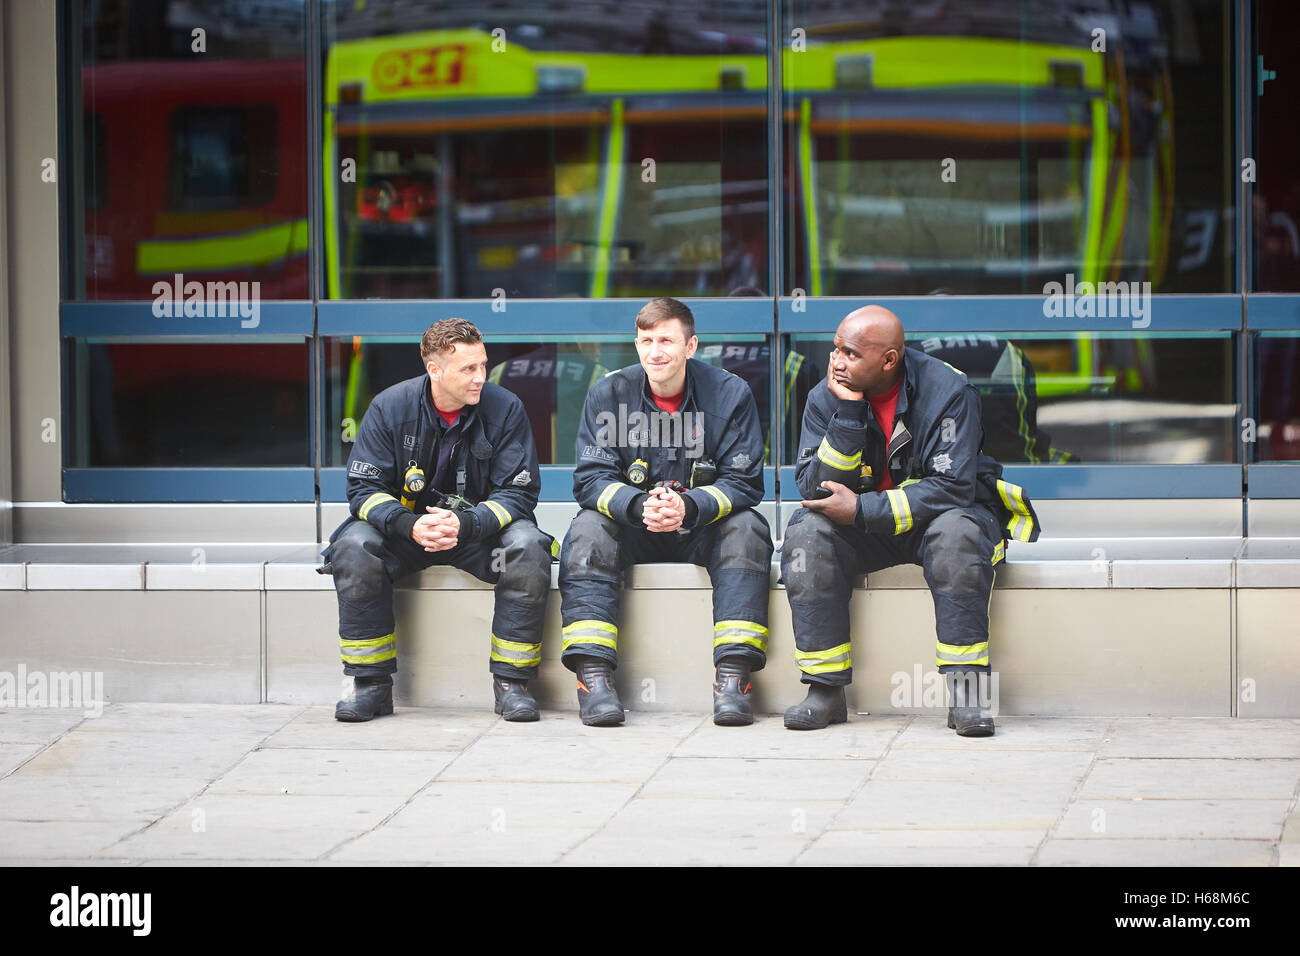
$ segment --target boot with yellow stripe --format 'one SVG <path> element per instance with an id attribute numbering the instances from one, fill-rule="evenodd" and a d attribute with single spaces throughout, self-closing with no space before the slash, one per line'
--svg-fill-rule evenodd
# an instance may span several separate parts
<path id="1" fill-rule="evenodd" d="M 391 675 L 378 677 L 354 677 L 352 690 L 336 705 L 336 719 L 345 722 L 366 722 L 376 717 L 394 714 L 392 694 L 393 683 Z"/>

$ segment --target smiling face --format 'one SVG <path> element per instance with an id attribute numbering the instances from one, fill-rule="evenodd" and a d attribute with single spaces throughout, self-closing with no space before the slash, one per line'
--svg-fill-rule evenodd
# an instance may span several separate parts
<path id="1" fill-rule="evenodd" d="M 465 406 L 478 404 L 487 375 L 487 357 L 485 347 L 481 342 L 470 344 L 458 342 L 449 350 L 435 354 L 425 366 L 430 376 L 433 401 L 438 409 L 449 412 Z"/>
<path id="2" fill-rule="evenodd" d="M 645 371 L 654 394 L 669 397 L 680 394 L 685 389 L 686 363 L 696 352 L 698 340 L 694 334 L 687 338 L 682 321 L 675 318 L 667 318 L 658 322 L 648 329 L 638 329 L 635 341 L 641 365 Z"/>

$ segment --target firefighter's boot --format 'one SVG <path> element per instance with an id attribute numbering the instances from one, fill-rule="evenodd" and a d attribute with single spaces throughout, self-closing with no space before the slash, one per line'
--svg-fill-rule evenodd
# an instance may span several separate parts
<path id="1" fill-rule="evenodd" d="M 577 672 L 577 688 L 581 719 L 584 724 L 590 726 L 615 726 L 624 723 L 625 714 L 613 683 L 611 664 L 600 659 L 585 657 L 579 661 Z"/>
<path id="2" fill-rule="evenodd" d="M 750 694 L 751 685 L 749 664 L 734 656 L 722 659 L 717 666 L 713 691 L 714 711 L 714 724 L 722 726 L 744 726 L 753 724 L 753 712 Z"/>
<path id="3" fill-rule="evenodd" d="M 786 729 L 801 730 L 822 729 L 833 723 L 843 723 L 847 721 L 847 705 L 843 686 L 833 686 L 811 681 L 808 693 L 804 701 L 791 707 L 785 712 L 784 721 Z"/>
<path id="4" fill-rule="evenodd" d="M 494 711 L 507 721 L 516 722 L 529 722 L 539 720 L 540 714 L 536 701 L 529 691 L 527 682 L 520 680 L 502 677 L 493 675 Z"/>
<path id="5" fill-rule="evenodd" d="M 984 737 L 993 736 L 995 732 L 994 720 L 989 709 L 982 705 L 980 690 L 981 674 L 974 671 L 956 671 L 945 674 L 952 703 L 948 711 L 947 726 L 963 737 Z"/>
<path id="6" fill-rule="evenodd" d="M 346 722 L 366 722 L 374 717 L 393 714 L 392 688 L 393 684 L 391 675 L 380 677 L 353 677 L 353 689 L 336 706 L 335 719 Z"/>

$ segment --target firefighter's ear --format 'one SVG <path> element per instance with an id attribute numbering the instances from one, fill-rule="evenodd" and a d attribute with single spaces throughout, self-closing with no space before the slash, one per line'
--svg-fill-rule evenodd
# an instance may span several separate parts
<path id="1" fill-rule="evenodd" d="M 696 335 L 692 335 L 686 342 L 685 353 L 686 358 L 692 358 L 696 353 L 698 346 L 698 338 Z"/>

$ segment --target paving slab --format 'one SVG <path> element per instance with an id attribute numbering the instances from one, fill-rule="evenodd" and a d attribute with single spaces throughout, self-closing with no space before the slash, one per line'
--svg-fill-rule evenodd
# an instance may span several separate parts
<path id="1" fill-rule="evenodd" d="M 912 718 L 904 716 L 880 716 L 854 720 L 814 732 L 793 731 L 785 729 L 782 716 L 758 716 L 752 726 L 740 728 L 715 726 L 711 720 L 706 721 L 674 751 L 674 756 L 811 759 L 875 759 L 881 756 Z"/>
<path id="2" fill-rule="evenodd" d="M 45 745 L 44 743 L 31 742 L 29 743 L 0 743 L 0 779 L 15 770 L 40 752 Z"/>
<path id="3" fill-rule="evenodd" d="M 590 834 L 588 829 L 555 827 L 537 828 L 508 827 L 504 832 L 420 832 L 407 827 L 398 828 L 384 827 L 349 842 L 331 854 L 330 859 L 360 863 L 415 862 L 470 864 L 482 863 L 539 864 L 551 863 Z"/>
<path id="4" fill-rule="evenodd" d="M 288 830 L 303 828 L 346 831 L 360 833 L 379 825 L 388 816 L 401 808 L 407 798 L 400 795 L 371 796 L 367 795 L 334 796 L 297 794 L 222 794 L 207 792 L 180 806 L 157 822 L 154 829 L 160 832 L 193 832 L 210 833 L 232 829 L 265 829 Z"/>
<path id="5" fill-rule="evenodd" d="M 892 746 L 898 750 L 915 748 L 971 751 L 977 747 L 979 752 L 994 750 L 1066 750 L 1093 751 L 1100 745 L 1111 720 L 1102 718 L 1069 718 L 996 716 L 996 735 L 986 738 L 961 738 L 946 726 L 946 714 L 943 718 L 915 717 Z"/>
<path id="6" fill-rule="evenodd" d="M 460 751 L 493 726 L 503 721 L 494 714 L 479 710 L 446 710 L 430 708 L 400 708 L 392 715 L 359 723 L 340 722 L 334 718 L 333 705 L 299 708 L 299 713 L 263 743 L 263 748 L 437 751 Z"/>
<path id="7" fill-rule="evenodd" d="M 210 785 L 209 793 L 237 794 L 242 793 L 325 795 L 412 795 L 427 783 L 457 756 L 451 752 L 405 751 L 296 750 L 256 750 Z"/>
<path id="8" fill-rule="evenodd" d="M 1165 799 L 1289 799 L 1300 785 L 1300 760 L 1284 760 L 1264 758 L 1249 759 L 1159 758 L 1103 758 L 1096 761 L 1076 799 L 1130 799 L 1135 797 Z"/>
<path id="9" fill-rule="evenodd" d="M 582 724 L 577 710 L 566 713 L 544 711 L 539 721 L 527 723 L 514 723 L 497 720 L 488 732 L 490 736 L 524 737 L 528 736 L 551 737 L 566 736 L 597 739 L 668 735 L 681 740 L 706 725 L 712 727 L 711 717 L 696 713 L 685 714 L 679 713 L 627 710 L 625 724 L 615 727 L 590 727 Z"/>
<path id="10" fill-rule="evenodd" d="M 94 855 L 98 858 L 126 858 L 231 859 L 236 858 L 259 859 L 307 860 L 322 856 L 333 847 L 354 836 L 356 831 L 319 829 L 310 827 L 276 830 L 258 827 L 230 827 L 205 832 L 177 829 L 150 829 L 102 849 Z"/>
<path id="11" fill-rule="evenodd" d="M 0 868 L 7 867 L 95 867 L 130 867 L 139 865 L 139 861 L 129 860 L 102 860 L 87 858 L 52 858 L 0 856 Z"/>
<path id="12" fill-rule="evenodd" d="M 439 781 L 422 791 L 385 824 L 385 828 L 409 828 L 441 833 L 505 832 L 536 828 L 587 829 L 593 832 L 607 821 L 636 794 L 636 784 L 590 784 L 539 782 L 443 782 Z"/>
<path id="13" fill-rule="evenodd" d="M 1157 718 L 1124 718 L 1113 721 L 1113 731 L 1101 746 L 1100 755 L 1104 757 L 1157 757 L 1176 756 L 1182 758 L 1300 758 L 1300 719 L 1188 718 L 1177 719 Z"/>
<path id="14" fill-rule="evenodd" d="M 160 733 L 192 733 L 210 736 L 228 735 L 260 739 L 273 733 L 294 719 L 302 711 L 301 707 L 277 704 L 230 705 L 210 704 L 147 703 L 114 703 L 106 706 L 102 715 L 87 719 L 78 730 L 88 732 L 116 733 L 129 732 Z"/>
<path id="15" fill-rule="evenodd" d="M 996 783 L 948 782 L 940 785 L 928 780 L 872 780 L 844 809 L 831 825 L 832 829 L 857 829 L 1014 830 L 1047 829 L 1053 825 L 1066 807 L 1075 785 L 1072 781 Z"/>
<path id="16" fill-rule="evenodd" d="M 1092 752 L 1080 751 L 1024 750 L 933 749 L 912 748 L 892 751 L 879 765 L 872 780 L 909 780 L 983 782 L 1035 782 L 1046 779 L 1061 781 L 1081 781 L 1093 759 Z"/>
<path id="17" fill-rule="evenodd" d="M 829 830 L 814 842 L 797 860 L 800 865 L 941 866 L 1016 866 L 1028 864 L 1044 831 L 1038 830 L 1006 830 L 992 835 L 973 831 L 921 831 L 892 834 L 886 832 Z M 932 842 L 929 834 L 937 836 L 940 842 Z"/>
<path id="18" fill-rule="evenodd" d="M 1198 867 L 1233 866 L 1269 866 L 1273 858 L 1273 844 L 1265 840 L 1219 839 L 1207 840 L 1157 839 L 1099 839 L 1052 839 L 1047 842 L 1033 861 L 1035 865 L 1054 866 L 1145 866 Z"/>
<path id="19" fill-rule="evenodd" d="M 1072 805 L 1052 835 L 1054 839 L 1130 838 L 1203 839 L 1279 840 L 1289 801 L 1271 800 L 1079 800 Z"/>
<path id="20" fill-rule="evenodd" d="M 37 709 L 0 707 L 0 743 L 48 743 L 87 719 L 82 709 Z"/>
<path id="21" fill-rule="evenodd" d="M 807 841 L 823 831 L 843 803 L 835 800 L 769 800 L 652 796 L 641 796 L 632 801 L 615 815 L 601 831 L 601 838 L 629 838 L 653 832 L 664 840 L 682 839 L 688 842 L 698 838 L 721 838 Z"/>
<path id="22" fill-rule="evenodd" d="M 255 744 L 254 739 L 193 733 L 183 734 L 143 734 L 139 732 L 115 732 L 87 733 L 78 729 L 64 735 L 21 768 L 20 773 L 53 777 L 71 776 L 174 777 L 215 776 L 232 765 Z"/>
<path id="23" fill-rule="evenodd" d="M 209 782 L 207 777 L 138 778 L 127 776 L 78 776 L 54 777 L 19 773 L 0 780 L 0 819 L 40 821 L 73 820 L 88 821 L 133 820 L 142 824 L 159 818 L 183 801 L 202 790 Z"/>
<path id="24" fill-rule="evenodd" d="M 89 858 L 97 851 L 114 844 L 123 837 L 139 829 L 141 824 L 134 821 L 44 821 L 40 822 L 0 820 L 0 857 L 14 856 L 56 858 Z"/>
<path id="25" fill-rule="evenodd" d="M 744 800 L 846 800 L 867 779 L 876 761 L 860 759 L 789 760 L 785 759 L 674 757 L 647 781 L 641 792 L 646 796 L 687 796 Z"/>
<path id="26" fill-rule="evenodd" d="M 599 736 L 528 737 L 526 744 L 512 735 L 486 735 L 458 756 L 447 768 L 440 781 L 501 781 L 619 783 L 639 784 L 656 770 L 668 756 L 677 740 L 676 736 L 659 734 L 636 737 L 619 737 L 616 728 L 605 728 L 610 734 Z"/>
<path id="27" fill-rule="evenodd" d="M 564 864 L 591 866 L 599 865 L 618 866 L 692 865 L 721 866 L 785 865 L 793 862 L 806 844 L 801 840 L 768 840 L 756 838 L 695 838 L 688 841 L 675 842 L 662 840 L 653 835 L 627 837 L 602 835 L 589 839 L 566 855 L 560 862 Z"/>

